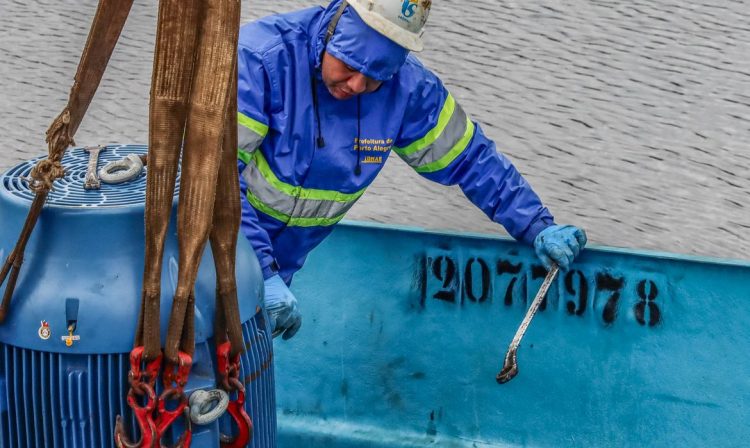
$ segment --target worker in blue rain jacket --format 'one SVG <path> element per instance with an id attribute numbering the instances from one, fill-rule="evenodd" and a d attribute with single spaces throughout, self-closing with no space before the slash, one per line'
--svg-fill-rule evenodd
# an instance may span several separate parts
<path id="1" fill-rule="evenodd" d="M 510 161 L 496 150 L 495 145 L 469 117 L 436 75 L 423 66 L 410 52 L 423 50 L 421 35 L 432 3 L 428 0 L 335 0 L 325 8 L 319 7 L 268 17 L 242 27 L 239 39 L 238 79 L 239 166 L 243 199 L 242 232 L 250 240 L 262 267 L 265 280 L 265 305 L 275 335 L 291 338 L 301 326 L 301 316 L 296 299 L 288 287 L 295 272 L 301 268 L 309 252 L 325 238 L 375 179 L 392 150 L 423 177 L 445 185 L 458 185 L 467 197 L 494 221 L 502 225 L 516 240 L 535 246 L 537 255 L 548 269 L 553 262 L 565 270 L 586 244 L 585 232 L 575 227 L 556 225 L 552 215 Z"/>

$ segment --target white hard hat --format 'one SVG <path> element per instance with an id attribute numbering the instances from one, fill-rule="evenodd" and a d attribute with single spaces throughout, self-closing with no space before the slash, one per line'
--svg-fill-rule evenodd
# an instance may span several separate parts
<path id="1" fill-rule="evenodd" d="M 418 52 L 423 50 L 424 46 L 421 38 L 424 26 L 427 20 L 431 6 L 432 0 L 347 0 L 365 23 L 380 33 L 406 49 Z"/>

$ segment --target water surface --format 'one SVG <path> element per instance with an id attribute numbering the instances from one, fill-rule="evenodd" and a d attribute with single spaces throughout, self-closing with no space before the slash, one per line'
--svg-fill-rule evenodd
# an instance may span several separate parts
<path id="1" fill-rule="evenodd" d="M 559 220 L 585 226 L 592 243 L 750 259 L 750 111 L 750 4 L 743 0 L 709 0 L 688 3 L 676 0 L 627 1 L 581 0 L 515 2 L 491 0 L 462 1 L 436 0 L 425 39 L 427 50 L 419 57 L 440 76 L 456 98 L 527 178 Z M 0 137 L 0 170 L 45 152 L 44 131 L 64 105 L 97 2 L 93 0 L 0 0 Z M 157 1 L 137 0 L 102 84 L 76 137 L 78 145 L 147 142 L 147 109 Z M 351 212 L 349 218 L 436 228 L 491 232 L 503 232 L 465 199 L 459 189 L 435 185 L 419 177 L 394 155 L 378 179 Z M 243 1 L 243 21 L 318 3 L 310 0 Z"/>

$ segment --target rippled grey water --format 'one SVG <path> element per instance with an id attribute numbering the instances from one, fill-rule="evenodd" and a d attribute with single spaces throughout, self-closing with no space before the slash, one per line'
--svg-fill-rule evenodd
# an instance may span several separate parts
<path id="1" fill-rule="evenodd" d="M 560 221 L 584 225 L 594 243 L 750 259 L 750 57 L 750 3 L 743 0 L 648 0 L 476 1 L 436 0 L 426 38 L 428 48 L 420 58 L 441 76 L 454 95 L 524 173 Z M 43 136 L 50 121 L 63 107 L 97 2 L 93 0 L 0 0 L 0 170 L 45 151 Z M 79 144 L 147 141 L 147 106 L 157 1 L 137 0 L 103 83 L 76 137 Z M 395 156 L 349 217 L 426 227 L 495 232 L 500 229 L 469 204 L 459 191 L 423 181 Z M 244 1 L 243 21 L 316 3 L 308 0 Z"/>

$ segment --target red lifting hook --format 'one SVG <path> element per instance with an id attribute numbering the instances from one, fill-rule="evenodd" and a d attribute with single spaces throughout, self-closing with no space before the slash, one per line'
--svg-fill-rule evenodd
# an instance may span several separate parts
<path id="1" fill-rule="evenodd" d="M 155 381 L 161 365 L 161 356 L 148 363 L 145 370 L 141 370 L 144 347 L 139 345 L 130 352 L 130 370 L 128 379 L 131 386 L 127 398 L 128 405 L 132 408 L 141 432 L 141 440 L 137 442 L 131 442 L 128 438 L 121 416 L 117 417 L 114 437 L 117 448 L 151 448 L 157 440 L 157 429 L 152 415 L 156 405 L 157 399 L 154 389 Z M 146 404 L 142 407 L 138 402 L 137 395 L 146 397 Z"/>
<path id="2" fill-rule="evenodd" d="M 237 398 L 229 403 L 227 410 L 232 417 L 238 429 L 238 433 L 234 438 L 221 434 L 221 448 L 243 448 L 249 443 L 252 437 L 253 427 L 252 420 L 244 409 L 245 399 L 245 388 L 243 383 L 239 379 L 240 361 L 240 357 L 239 353 L 233 357 L 230 364 L 230 356 L 231 346 L 229 340 L 217 346 L 217 361 L 218 373 L 221 378 L 221 386 L 229 393 L 237 391 Z"/>
<path id="3" fill-rule="evenodd" d="M 157 412 L 157 416 L 155 422 L 158 442 L 162 448 L 168 447 L 160 442 L 169 427 L 182 415 L 186 423 L 186 428 L 184 433 L 182 433 L 176 443 L 168 448 L 185 448 L 190 447 L 192 435 L 192 431 L 191 422 L 189 416 L 188 399 L 184 391 L 184 387 L 187 382 L 192 365 L 192 356 L 180 351 L 178 355 L 179 359 L 177 367 L 171 364 L 166 367 L 163 373 L 164 390 L 159 397 Z M 174 399 L 179 401 L 174 410 L 167 410 L 166 405 L 167 401 Z"/>

